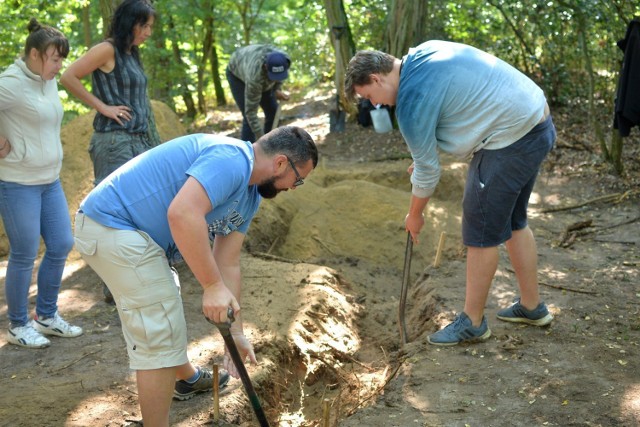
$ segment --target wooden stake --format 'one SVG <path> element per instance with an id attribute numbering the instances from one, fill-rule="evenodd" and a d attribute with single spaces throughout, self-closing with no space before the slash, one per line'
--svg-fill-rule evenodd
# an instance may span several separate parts
<path id="1" fill-rule="evenodd" d="M 214 363 L 213 366 L 213 394 L 214 416 L 214 425 L 218 425 L 219 421 L 219 369 L 218 365 Z"/>
<path id="2" fill-rule="evenodd" d="M 322 427 L 330 427 L 330 400 L 326 398 L 325 398 L 323 402 L 323 418 Z"/>
<path id="3" fill-rule="evenodd" d="M 442 254 L 443 249 L 444 247 L 444 243 L 446 235 L 446 232 L 442 231 L 440 236 L 438 244 L 435 258 L 433 266 L 436 268 L 440 265 Z"/>

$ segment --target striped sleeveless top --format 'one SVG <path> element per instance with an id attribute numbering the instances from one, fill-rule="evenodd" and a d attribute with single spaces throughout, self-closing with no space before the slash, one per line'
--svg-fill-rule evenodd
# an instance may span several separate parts
<path id="1" fill-rule="evenodd" d="M 147 78 L 139 61 L 132 55 L 120 52 L 114 45 L 115 57 L 115 67 L 109 74 L 97 69 L 92 73 L 92 90 L 94 95 L 107 105 L 124 105 L 130 107 L 132 119 L 128 121 L 123 121 L 124 126 L 121 126 L 115 121 L 97 112 L 93 122 L 95 132 L 107 132 L 123 130 L 129 133 L 145 133 L 147 129 L 149 109 L 146 93 L 147 85 Z"/>

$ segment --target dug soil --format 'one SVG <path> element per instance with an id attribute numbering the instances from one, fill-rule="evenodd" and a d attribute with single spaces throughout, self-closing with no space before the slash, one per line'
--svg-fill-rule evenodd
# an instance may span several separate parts
<path id="1" fill-rule="evenodd" d="M 349 122 L 344 133 L 330 133 L 329 96 L 309 94 L 283 106 L 282 123 L 306 128 L 317 141 L 322 161 L 303 186 L 264 202 L 248 233 L 242 259 L 244 328 L 254 345 L 259 363 L 247 367 L 271 426 L 411 427 L 416 426 L 640 426 L 640 290 L 639 286 L 640 242 L 640 144 L 637 129 L 625 142 L 623 158 L 625 173 L 619 177 L 601 158 L 598 146 L 577 115 L 553 114 L 559 132 L 558 145 L 545 162 L 530 203 L 530 224 L 538 242 L 540 291 L 555 319 L 549 327 L 541 328 L 500 322 L 495 315 L 518 295 L 516 280 L 504 248 L 485 311 L 493 335 L 484 343 L 437 348 L 425 342 L 427 335 L 448 324 L 463 307 L 465 288 L 465 251 L 460 238 L 461 202 L 467 162 L 442 156 L 443 177 L 426 213 L 426 224 L 413 251 L 405 316 L 409 343 L 401 345 L 398 322 L 406 240 L 403 222 L 411 192 L 406 170 L 411 160 L 398 130 L 383 135 Z M 0 426 L 124 426 L 141 424 L 134 374 L 130 371 L 116 308 L 103 302 L 100 280 L 73 251 L 69 259 L 59 298 L 60 314 L 84 329 L 84 335 L 74 339 L 53 338 L 48 349 L 30 350 L 7 344 L 4 331 L 0 336 Z M 172 405 L 171 426 L 258 425 L 241 383 L 233 378 L 219 398 L 219 419 L 215 422 L 213 396 L 208 393 Z M 189 355 L 195 363 L 210 367 L 222 361 L 223 346 L 220 334 L 201 316 L 201 289 L 185 265 L 179 271 L 189 334 Z M 72 213 L 91 186 L 91 167 L 86 150 L 91 132 L 91 116 L 83 116 L 64 126 L 65 159 L 62 178 Z M 161 136 L 166 140 L 187 132 L 219 132 L 236 136 L 241 116 L 231 107 L 212 113 L 200 127 L 184 130 L 173 113 L 159 103 L 155 108 Z M 5 237 L 0 240 L 1 267 L 0 316 L 6 324 L 7 312 L 4 296 L 7 246 Z M 32 312 L 36 293 L 35 275 L 29 298 Z"/>

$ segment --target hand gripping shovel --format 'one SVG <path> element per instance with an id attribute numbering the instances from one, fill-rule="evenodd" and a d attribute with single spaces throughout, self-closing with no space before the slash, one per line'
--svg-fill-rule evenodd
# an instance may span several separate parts
<path id="1" fill-rule="evenodd" d="M 412 252 L 413 243 L 410 232 L 407 232 L 407 240 L 405 252 L 403 276 L 402 282 L 398 316 L 401 341 L 401 345 L 407 344 L 407 335 L 405 317 L 405 308 L 410 275 L 410 271 Z"/>
<path id="2" fill-rule="evenodd" d="M 233 309 L 229 306 L 227 317 L 228 317 L 228 321 L 224 323 L 216 323 L 207 318 L 209 322 L 216 326 L 222 336 L 231 357 L 237 369 L 246 392 L 261 427 L 269 427 L 269 425 L 257 394 L 252 384 L 248 373 L 245 367 L 242 359 L 234 341 L 230 331 L 231 323 L 235 320 L 234 316 Z"/>

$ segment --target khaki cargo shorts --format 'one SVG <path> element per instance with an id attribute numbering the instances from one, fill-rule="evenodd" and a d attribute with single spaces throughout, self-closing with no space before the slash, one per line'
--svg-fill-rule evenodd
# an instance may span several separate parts
<path id="1" fill-rule="evenodd" d="M 177 276 L 168 263 L 163 250 L 145 233 L 140 231 L 115 229 L 104 226 L 94 221 L 80 211 L 76 216 L 74 233 L 76 249 L 88 265 L 100 276 L 112 293 L 116 302 L 129 357 L 131 370 L 144 370 L 178 366 L 188 362 L 186 324 Z"/>

